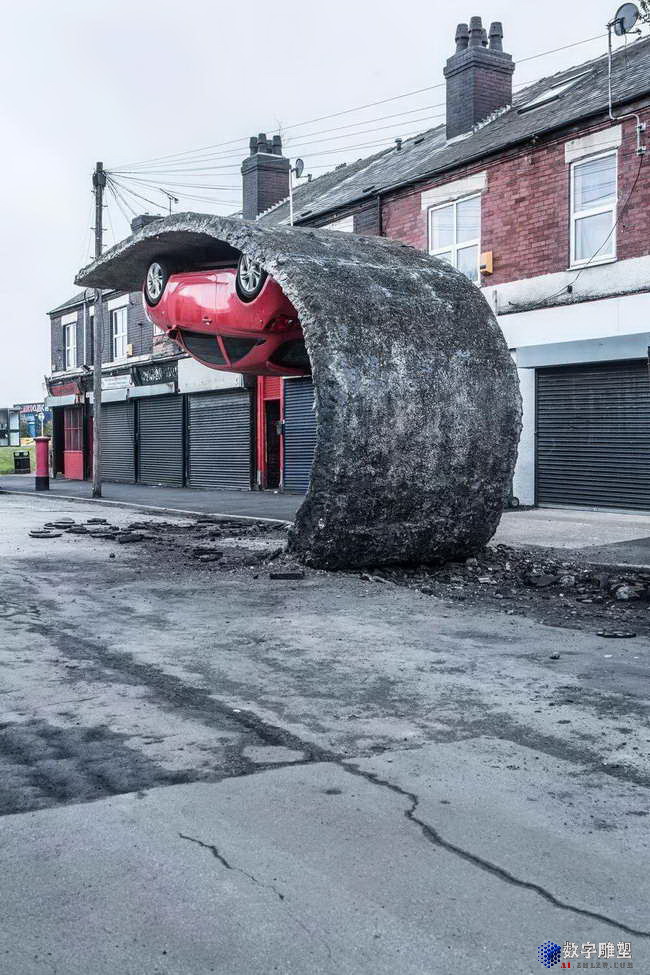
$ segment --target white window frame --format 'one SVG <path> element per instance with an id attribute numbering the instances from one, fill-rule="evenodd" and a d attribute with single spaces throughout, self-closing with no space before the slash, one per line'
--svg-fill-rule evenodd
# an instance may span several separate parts
<path id="1" fill-rule="evenodd" d="M 583 157 L 571 163 L 569 176 L 570 180 L 570 267 L 581 267 L 617 261 L 617 236 L 616 231 L 618 196 L 618 151 L 614 149 L 592 155 Z M 602 159 L 613 156 L 616 191 L 613 198 L 606 204 L 581 210 L 575 210 L 575 173 L 580 166 L 598 159 Z M 611 241 L 612 253 L 591 255 L 580 259 L 576 258 L 576 228 L 578 219 L 595 215 L 611 212 L 611 234 L 606 243 Z"/>
<path id="2" fill-rule="evenodd" d="M 76 332 L 77 326 L 76 321 L 63 324 L 63 342 L 64 364 L 64 370 L 76 368 L 77 364 L 77 355 Z"/>
<path id="3" fill-rule="evenodd" d="M 112 361 L 121 361 L 127 357 L 128 332 L 128 309 L 127 305 L 122 305 L 110 310 Z M 118 329 L 118 323 L 123 326 Z"/>
<path id="4" fill-rule="evenodd" d="M 482 192 L 477 192 L 464 196 L 458 197 L 428 208 L 428 236 L 429 254 L 436 256 L 451 251 L 453 260 L 452 266 L 458 270 L 457 257 L 457 251 L 472 246 L 477 246 L 476 280 L 471 279 L 476 285 L 480 287 L 480 260 L 481 248 L 480 243 L 482 218 L 481 207 Z M 458 205 L 473 199 L 479 199 L 479 233 L 477 238 L 465 240 L 461 242 L 457 242 L 457 209 Z M 434 212 L 451 206 L 453 207 L 454 221 L 453 231 L 454 243 L 439 247 L 434 249 L 432 245 L 433 239 L 433 216 Z"/>

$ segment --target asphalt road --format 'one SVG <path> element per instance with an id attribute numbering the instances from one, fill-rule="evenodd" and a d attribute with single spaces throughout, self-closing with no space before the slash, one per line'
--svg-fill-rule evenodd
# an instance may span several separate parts
<path id="1" fill-rule="evenodd" d="M 522 617 L 480 612 L 399 587 L 313 571 L 300 580 L 271 580 L 268 566 L 251 557 L 278 543 L 272 538 L 222 538 L 223 562 L 202 564 L 175 541 L 123 545 L 84 536 L 34 540 L 26 532 L 63 513 L 78 520 L 97 514 L 90 504 L 5 495 L 0 497 L 0 813 L 0 971 L 16 975 L 174 975 L 292 973 L 299 975 L 542 972 L 536 948 L 544 942 L 614 945 L 611 968 L 628 941 L 635 970 L 649 971 L 648 861 L 647 640 L 603 640 L 590 633 L 547 627 Z M 127 509 L 102 510 L 117 525 L 133 520 Z"/>

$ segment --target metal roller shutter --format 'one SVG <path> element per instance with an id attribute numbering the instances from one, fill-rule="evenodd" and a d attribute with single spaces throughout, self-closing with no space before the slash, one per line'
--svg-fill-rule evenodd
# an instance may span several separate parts
<path id="1" fill-rule="evenodd" d="M 284 484 L 285 490 L 305 493 L 309 485 L 316 441 L 316 423 L 314 409 L 314 390 L 312 380 L 307 378 L 285 380 L 284 393 Z"/>
<path id="2" fill-rule="evenodd" d="M 106 403 L 102 405 L 101 416 L 102 443 L 101 448 L 101 474 L 106 480 L 133 483 L 135 479 L 134 426 L 134 414 L 133 403 L 127 402 Z"/>
<path id="3" fill-rule="evenodd" d="M 138 405 L 138 480 L 144 483 L 183 486 L 184 450 L 183 427 L 183 398 L 179 394 L 139 399 Z"/>
<path id="4" fill-rule="evenodd" d="M 250 489 L 252 485 L 252 414 L 250 392 L 243 390 L 222 393 L 194 395 L 189 397 L 189 486 L 201 488 Z"/>
<path id="5" fill-rule="evenodd" d="M 536 471 L 538 503 L 591 505 L 621 508 L 650 509 L 650 386 L 647 361 L 643 360 L 542 369 L 537 371 L 537 432 Z"/>

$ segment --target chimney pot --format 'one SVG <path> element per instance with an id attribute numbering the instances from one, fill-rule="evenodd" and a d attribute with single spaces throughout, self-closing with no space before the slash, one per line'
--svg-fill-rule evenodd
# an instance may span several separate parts
<path id="1" fill-rule="evenodd" d="M 457 26 L 455 38 L 457 51 L 462 51 L 468 47 L 469 37 L 469 29 L 467 23 L 461 23 Z"/>
<path id="2" fill-rule="evenodd" d="M 257 138 L 253 136 L 249 139 L 250 156 L 256 155 L 258 146 L 258 142 Z"/>
<path id="3" fill-rule="evenodd" d="M 503 30 L 501 22 L 494 22 L 490 25 L 489 36 L 489 49 L 500 52 L 503 50 L 502 44 Z"/>
<path id="4" fill-rule="evenodd" d="M 273 154 L 280 156 L 282 155 L 282 141 L 281 136 L 278 134 L 273 136 L 273 149 L 272 147 Z"/>
<path id="5" fill-rule="evenodd" d="M 482 46 L 487 48 L 488 46 L 488 36 L 487 32 L 485 28 L 483 28 L 481 34 L 481 42 Z"/>
<path id="6" fill-rule="evenodd" d="M 470 18 L 469 34 L 470 32 L 469 45 L 471 47 L 481 46 L 482 38 L 482 21 L 480 16 L 475 16 Z"/>

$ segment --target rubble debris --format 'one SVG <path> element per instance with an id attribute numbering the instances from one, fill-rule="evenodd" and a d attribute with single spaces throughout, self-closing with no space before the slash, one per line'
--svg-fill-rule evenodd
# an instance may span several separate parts
<path id="1" fill-rule="evenodd" d="M 86 519 L 86 524 L 91 525 L 104 525 L 108 524 L 107 519 L 99 517 L 93 517 Z"/>
<path id="2" fill-rule="evenodd" d="M 615 598 L 620 601 L 627 601 L 639 599 L 639 593 L 635 588 L 628 584 L 619 585 L 615 590 Z"/>
<path id="3" fill-rule="evenodd" d="M 46 529 L 37 529 L 29 531 L 29 536 L 33 538 L 40 539 L 44 539 L 57 538 L 62 536 L 62 531 L 57 531 L 50 529 L 44 528 Z"/>
<path id="4" fill-rule="evenodd" d="M 278 570 L 270 572 L 269 575 L 271 580 L 295 580 L 304 579 L 305 575 L 304 571 L 300 570 L 292 570 L 288 569 L 286 570 Z"/>
<path id="5" fill-rule="evenodd" d="M 369 579 L 379 575 L 397 584 L 418 590 L 424 595 L 456 601 L 468 606 L 480 605 L 512 615 L 533 616 L 548 624 L 595 630 L 594 622 L 605 630 L 631 628 L 650 634 L 650 572 L 622 566 L 605 567 L 582 562 L 578 554 L 532 549 L 515 549 L 501 545 L 485 547 L 478 555 L 466 560 L 437 565 L 401 566 L 367 571 L 363 577 Z M 615 594 L 627 586 L 634 597 L 622 599 Z"/>
<path id="6" fill-rule="evenodd" d="M 607 630 L 600 630 L 595 633 L 600 637 L 614 639 L 627 639 L 636 637 L 636 633 L 631 631 L 617 630 L 605 631 Z"/>
<path id="7" fill-rule="evenodd" d="M 132 531 L 126 531 L 117 535 L 117 543 L 122 544 L 141 542 L 144 540 L 144 535 L 138 532 Z"/>

